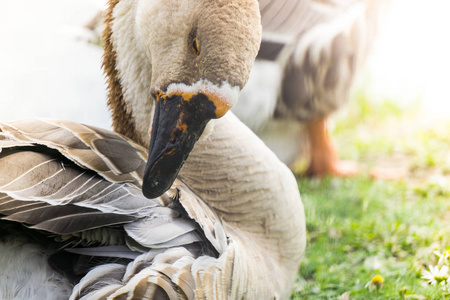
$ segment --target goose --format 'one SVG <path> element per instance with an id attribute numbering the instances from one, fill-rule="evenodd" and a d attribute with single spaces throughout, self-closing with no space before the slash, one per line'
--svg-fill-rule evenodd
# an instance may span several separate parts
<path id="1" fill-rule="evenodd" d="M 108 85 L 108 104 L 111 109 L 114 132 L 70 121 L 39 119 L 0 123 L 0 264 L 0 299 L 287 299 L 293 286 L 306 244 L 304 211 L 296 181 L 292 173 L 259 138 L 229 111 L 246 81 L 258 49 L 261 31 L 258 4 L 255 0 L 177 0 L 109 0 L 104 33 L 104 68 Z"/>
<path id="2" fill-rule="evenodd" d="M 242 92 L 239 101 L 232 111 L 246 124 L 256 132 L 285 163 L 292 164 L 304 154 L 304 135 L 310 147 L 310 162 L 306 174 L 320 177 L 331 174 L 345 176 L 357 173 L 357 166 L 354 162 L 339 161 L 337 153 L 328 133 L 328 116 L 345 104 L 349 96 L 349 92 L 358 70 L 365 60 L 372 46 L 381 14 L 386 11 L 389 0 L 259 0 L 262 18 L 263 38 L 258 57 L 248 83 Z"/>

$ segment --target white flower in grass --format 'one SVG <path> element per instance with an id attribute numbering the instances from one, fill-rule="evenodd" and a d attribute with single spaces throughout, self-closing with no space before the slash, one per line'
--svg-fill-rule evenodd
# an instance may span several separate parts
<path id="1" fill-rule="evenodd" d="M 444 265 L 441 269 L 437 266 L 433 266 L 429 266 L 430 271 L 423 270 L 422 273 L 422 277 L 423 279 L 428 281 L 429 284 L 434 285 L 439 284 L 444 285 L 446 280 L 448 279 L 448 273 L 449 267 Z"/>
<path id="2" fill-rule="evenodd" d="M 441 254 L 439 251 L 434 251 L 433 253 L 437 256 L 439 257 L 438 266 L 447 265 L 449 264 L 449 259 L 450 255 L 449 251 L 445 250 L 444 253 Z"/>

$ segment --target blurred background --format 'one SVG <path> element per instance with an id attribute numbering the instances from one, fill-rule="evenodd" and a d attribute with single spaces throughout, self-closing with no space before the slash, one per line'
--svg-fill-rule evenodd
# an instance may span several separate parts
<path id="1" fill-rule="evenodd" d="M 110 127 L 109 115 L 105 107 L 105 89 L 103 77 L 100 67 L 101 49 L 86 42 L 83 27 L 105 4 L 105 0 L 0 0 L 1 5 L 0 16 L 0 67 L 0 99 L 2 106 L 0 113 L 0 120 L 7 120 L 32 117 L 46 117 L 68 119 L 105 127 Z M 363 86 L 370 98 L 375 101 L 388 98 L 397 102 L 404 107 L 421 100 L 421 106 L 428 116 L 444 118 L 450 116 L 450 95 L 448 91 L 450 63 L 450 19 L 448 15 L 450 5 L 449 1 L 435 0 L 421 1 L 393 0 L 389 11 L 381 22 L 381 30 L 369 61 L 364 72 L 360 74 L 356 88 Z"/>
<path id="2" fill-rule="evenodd" d="M 105 105 L 106 98 L 104 80 L 101 68 L 102 49 L 89 43 L 83 38 L 83 27 L 103 7 L 105 0 L 46 0 L 42 1 L 22 0 L 0 0 L 0 38 L 1 42 L 0 53 L 0 119 L 4 121 L 22 118 L 41 117 L 64 119 L 82 122 L 106 128 L 110 127 L 109 113 Z"/>
<path id="3" fill-rule="evenodd" d="M 448 15 L 450 11 L 450 3 L 446 1 L 433 0 L 427 1 L 421 0 L 417 1 L 393 0 L 389 11 L 381 22 L 381 29 L 366 70 L 368 85 L 368 94 L 373 95 L 374 99 L 388 98 L 407 105 L 414 101 L 421 100 L 423 109 L 430 115 L 450 118 L 450 95 L 445 91 L 450 79 L 449 69 L 450 65 L 450 19 Z"/>

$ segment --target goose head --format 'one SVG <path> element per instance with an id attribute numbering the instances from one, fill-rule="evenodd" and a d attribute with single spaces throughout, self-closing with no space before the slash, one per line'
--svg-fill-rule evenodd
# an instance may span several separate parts
<path id="1" fill-rule="evenodd" d="M 157 197 L 169 189 L 188 156 L 210 120 L 222 117 L 238 99 L 239 93 L 246 83 L 260 45 L 261 31 L 259 8 L 257 0 L 136 0 L 133 7 L 129 6 L 134 12 L 133 38 L 139 42 L 145 58 L 151 67 L 151 76 L 138 78 L 140 81 L 151 80 L 144 83 L 149 91 L 148 95 L 138 101 L 153 102 L 153 122 L 147 132 L 151 132 L 148 160 L 144 175 L 143 188 L 144 195 L 149 198 Z M 117 10 L 112 14 L 116 20 L 129 12 L 122 7 L 121 11 Z M 125 35 L 116 35 L 122 39 L 129 38 Z M 122 66 L 122 72 L 128 72 L 127 67 Z M 121 47 L 115 47 L 118 53 Z"/>

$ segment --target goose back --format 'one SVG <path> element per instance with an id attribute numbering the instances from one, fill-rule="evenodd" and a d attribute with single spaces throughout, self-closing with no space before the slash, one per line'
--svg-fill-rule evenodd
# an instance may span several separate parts
<path id="1" fill-rule="evenodd" d="M 303 208 L 293 175 L 258 138 L 232 115 L 228 115 L 211 123 L 205 136 L 200 139 L 182 172 L 170 190 L 159 198 L 145 199 L 140 189 L 142 178 L 142 167 L 145 163 L 145 149 L 119 134 L 72 122 L 52 120 L 27 120 L 0 124 L 0 170 L 3 175 L 0 180 L 0 226 L 4 229 L 0 241 L 0 250 L 9 253 L 20 246 L 28 252 L 19 254 L 26 262 L 36 255 L 41 263 L 31 273 L 37 275 L 30 279 L 35 285 L 22 284 L 22 273 L 13 278 L 0 275 L 0 281 L 9 287 L 0 291 L 0 296 L 16 299 L 33 298 L 33 294 L 48 297 L 79 299 L 121 299 L 126 295 L 131 299 L 233 299 L 249 295 L 262 299 L 270 298 L 285 299 L 289 296 L 305 246 L 305 228 Z M 7 293 L 10 287 L 18 291 L 14 298 L 1 293 Z M 248 151 L 258 153 L 253 162 L 245 155 Z M 22 270 L 22 262 L 18 261 L 16 268 Z M 56 285 L 62 286 L 55 294 Z"/>
<path id="2" fill-rule="evenodd" d="M 366 59 L 373 44 L 380 18 L 387 8 L 389 0 L 378 1 L 370 0 L 260 0 L 260 8 L 262 16 L 263 36 L 261 47 L 248 84 L 241 94 L 240 102 L 233 111 L 254 130 L 261 131 L 271 118 L 294 120 L 304 122 L 324 117 L 337 110 L 347 101 L 350 89 L 358 70 Z M 263 111 L 262 115 L 250 112 Z"/>

